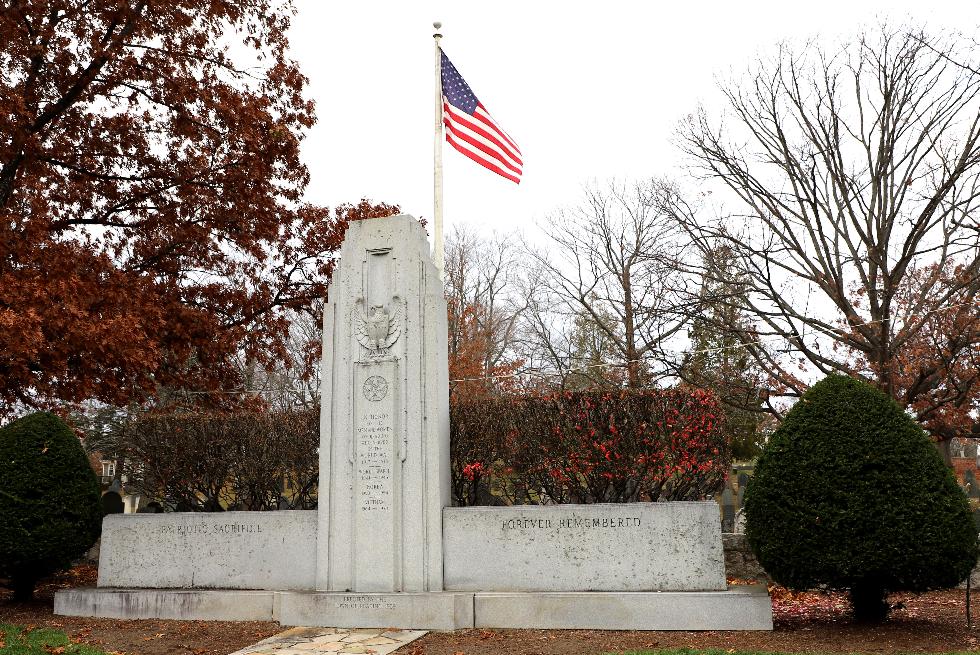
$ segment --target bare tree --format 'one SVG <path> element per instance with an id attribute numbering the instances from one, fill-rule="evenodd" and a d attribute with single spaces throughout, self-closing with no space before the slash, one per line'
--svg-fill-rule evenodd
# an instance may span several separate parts
<path id="1" fill-rule="evenodd" d="M 623 184 L 610 181 L 605 187 L 587 186 L 582 205 L 558 211 L 542 225 L 549 242 L 547 249 L 528 247 L 528 253 L 539 269 L 537 313 L 532 313 L 534 333 L 541 339 L 540 347 L 567 379 L 569 369 L 582 370 L 589 365 L 567 359 L 583 349 L 576 345 L 575 326 L 598 334 L 614 349 L 616 363 L 624 368 L 628 387 L 642 387 L 665 372 L 664 351 L 668 341 L 682 330 L 688 318 L 680 310 L 685 282 L 676 265 L 683 252 L 676 225 L 663 210 L 658 185 L 650 183 Z M 561 315 L 565 324 L 546 319 L 548 313 Z"/>
<path id="2" fill-rule="evenodd" d="M 708 272 L 701 277 L 697 293 L 697 302 L 692 302 L 692 319 L 687 331 L 690 345 L 677 366 L 677 375 L 685 384 L 698 388 L 711 390 L 718 398 L 725 417 L 722 425 L 735 460 L 750 460 L 760 453 L 773 417 L 766 407 L 769 400 L 763 382 L 767 376 L 758 366 L 735 335 L 751 328 L 750 319 L 741 307 L 740 296 L 745 294 L 744 284 L 718 284 L 717 279 L 738 279 L 731 269 L 734 262 L 730 249 L 723 245 L 712 251 L 698 263 L 697 269 Z"/>
<path id="3" fill-rule="evenodd" d="M 521 321 L 519 349 L 524 366 L 523 370 L 532 376 L 534 386 L 542 391 L 581 390 L 599 387 L 624 387 L 626 368 L 616 346 L 599 324 L 585 311 L 569 313 L 568 309 L 554 302 L 554 298 L 539 282 L 543 273 L 539 266 L 528 279 L 528 296 L 530 301 Z M 605 314 L 606 323 L 612 324 L 614 319 Z"/>
<path id="4" fill-rule="evenodd" d="M 943 409 L 965 403 L 977 392 L 976 377 L 947 384 L 949 367 L 980 344 L 980 327 L 974 295 L 980 286 L 980 228 L 976 216 L 980 176 L 980 73 L 951 62 L 963 58 L 956 41 L 945 42 L 885 27 L 829 50 L 811 43 L 802 53 L 783 46 L 772 60 L 760 62 L 743 83 L 722 86 L 727 108 L 719 120 L 701 110 L 681 129 L 681 141 L 701 180 L 721 185 L 729 211 L 721 219 L 709 220 L 675 194 L 670 200 L 671 210 L 704 255 L 721 243 L 736 256 L 731 277 L 713 282 L 740 286 L 734 302 L 752 318 L 751 326 L 727 325 L 770 376 L 773 387 L 790 396 L 802 393 L 813 374 L 841 373 L 866 377 L 941 434 Z M 957 328 L 935 344 L 934 356 L 918 360 L 910 372 L 904 352 L 922 340 L 922 333 L 938 313 L 955 315 Z M 704 267 L 702 275 L 719 275 Z"/>
<path id="5" fill-rule="evenodd" d="M 597 362 L 589 362 L 584 368 L 580 363 L 580 359 L 575 349 L 574 319 L 569 319 L 566 312 L 559 309 L 553 304 L 541 281 L 548 273 L 533 260 L 522 280 L 523 295 L 527 298 L 527 306 L 522 316 L 517 344 L 524 370 L 530 376 L 531 384 L 543 391 L 566 389 L 573 374 L 578 370 L 593 371 Z"/>
<path id="6" fill-rule="evenodd" d="M 291 311 L 288 334 L 280 359 L 271 366 L 260 367 L 254 360 L 242 359 L 244 390 L 243 395 L 256 397 L 259 401 L 258 406 L 267 407 L 274 410 L 283 411 L 302 408 L 309 409 L 319 406 L 323 299 L 314 301 L 310 310 Z"/>
<path id="7" fill-rule="evenodd" d="M 513 373 L 517 367 L 514 348 L 520 318 L 528 303 L 521 290 L 518 254 L 514 238 L 495 234 L 484 238 L 466 227 L 457 227 L 446 241 L 445 252 L 446 291 L 449 316 L 449 349 L 452 390 L 460 388 L 459 379 L 466 379 L 468 393 L 478 388 L 487 391 L 502 386 L 493 382 L 493 376 Z"/>

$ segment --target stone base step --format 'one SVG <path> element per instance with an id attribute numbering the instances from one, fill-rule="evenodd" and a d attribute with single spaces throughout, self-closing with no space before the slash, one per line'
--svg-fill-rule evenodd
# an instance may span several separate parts
<path id="1" fill-rule="evenodd" d="M 268 621 L 273 619 L 276 592 L 224 589 L 217 590 L 197 589 L 127 589 L 105 588 L 77 588 L 56 592 L 54 599 L 54 614 L 59 615 L 127 619 L 144 619 L 148 618 L 192 620 L 252 621 Z"/>
<path id="2" fill-rule="evenodd" d="M 729 587 L 728 591 L 678 592 L 477 592 L 385 593 L 87 588 L 58 591 L 55 596 L 54 614 L 132 619 L 152 618 L 194 620 L 274 620 L 286 625 L 361 628 L 386 627 L 410 629 L 451 630 L 476 627 L 493 628 L 649 630 L 772 630 L 771 602 L 763 585 Z"/>
<path id="3" fill-rule="evenodd" d="M 731 586 L 727 591 L 681 592 L 546 592 L 524 593 L 490 592 L 476 593 L 474 603 L 475 628 L 582 629 L 635 630 L 773 630 L 771 603 L 766 588 L 761 585 Z"/>
<path id="4" fill-rule="evenodd" d="M 276 619 L 283 625 L 298 626 L 355 628 L 392 627 L 404 629 L 437 630 L 447 631 L 474 627 L 473 594 L 464 592 L 389 593 L 323 592 L 277 592 Z"/>

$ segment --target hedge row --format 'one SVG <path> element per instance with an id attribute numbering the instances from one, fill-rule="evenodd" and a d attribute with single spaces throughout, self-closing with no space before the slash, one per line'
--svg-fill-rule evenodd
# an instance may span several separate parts
<path id="1" fill-rule="evenodd" d="M 712 394 L 698 390 L 670 389 L 666 390 L 576 392 L 543 396 L 456 401 L 451 404 L 451 466 L 454 503 L 461 506 L 487 504 L 600 503 L 701 499 L 713 493 L 722 485 L 731 461 L 720 423 L 721 410 Z"/>
<path id="2" fill-rule="evenodd" d="M 316 508 L 319 436 L 317 411 L 302 411 L 267 413 L 249 412 L 215 414 L 195 414 L 187 413 L 145 416 L 131 425 L 126 434 L 127 488 L 179 511 L 220 511 L 231 508 L 246 510 L 305 509 Z"/>
<path id="3" fill-rule="evenodd" d="M 453 501 L 457 505 L 621 502 L 700 499 L 716 491 L 722 483 L 731 459 L 719 424 L 721 412 L 713 396 L 705 391 L 665 390 L 591 392 L 451 402 L 451 470 Z M 311 410 L 286 413 L 178 414 L 148 416 L 134 423 L 126 440 L 128 486 L 175 509 L 186 511 L 219 511 L 230 508 L 261 510 L 315 507 L 318 470 L 318 411 Z"/>

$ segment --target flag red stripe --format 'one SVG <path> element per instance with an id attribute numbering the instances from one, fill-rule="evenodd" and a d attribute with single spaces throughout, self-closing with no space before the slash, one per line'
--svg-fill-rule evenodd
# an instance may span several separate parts
<path id="1" fill-rule="evenodd" d="M 502 157 L 498 152 L 474 139 L 470 136 L 458 130 L 452 125 L 447 123 L 447 130 L 455 136 L 460 146 L 464 144 L 472 151 L 478 150 L 488 157 L 496 161 L 500 166 L 509 170 L 516 175 L 520 175 L 522 172 L 520 168 L 513 165 Z"/>
<path id="2" fill-rule="evenodd" d="M 473 148 L 479 150 L 489 157 L 493 158 L 501 165 L 509 169 L 514 173 L 519 175 L 522 172 L 520 167 L 516 166 L 509 161 L 498 151 L 475 139 L 457 128 L 448 118 L 445 122 L 446 129 L 460 140 L 468 144 Z"/>
<path id="3" fill-rule="evenodd" d="M 486 126 L 488 122 L 478 115 L 472 115 L 457 111 L 448 102 L 444 100 L 444 110 L 453 121 L 458 123 L 494 144 L 514 165 L 519 167 L 523 163 L 519 153 L 514 153 L 499 137 L 506 138 L 497 126 L 491 126 L 496 133 L 492 134 L 471 119 L 476 119 Z M 480 148 L 489 154 L 485 148 Z"/>
<path id="4" fill-rule="evenodd" d="M 521 151 L 514 141 L 510 137 L 496 122 L 484 106 L 479 102 L 477 106 L 478 111 L 474 113 L 474 117 L 479 119 L 488 124 L 508 143 L 513 151 L 520 155 Z"/>
<path id="5" fill-rule="evenodd" d="M 509 172 L 502 169 L 495 164 L 485 159 L 458 143 L 451 133 L 447 131 L 446 136 L 447 142 L 465 156 L 488 169 L 518 184 L 520 183 L 520 177 L 514 175 Z"/>
<path id="6" fill-rule="evenodd" d="M 471 115 L 464 112 L 461 116 L 464 120 L 477 120 L 495 133 L 495 135 L 504 142 L 499 144 L 501 148 L 511 154 L 514 159 L 520 160 L 520 150 L 513 143 L 503 130 L 497 124 L 481 105 L 478 105 L 476 111 Z M 457 116 L 460 116 L 460 112 L 455 112 Z"/>
<path id="7" fill-rule="evenodd" d="M 520 154 L 514 152 L 501 140 L 499 132 L 491 133 L 470 119 L 479 117 L 475 116 L 464 115 L 458 118 L 454 117 L 457 123 L 462 125 L 472 132 L 479 135 L 494 144 L 495 148 L 497 149 L 513 163 L 518 166 L 523 163 Z"/>

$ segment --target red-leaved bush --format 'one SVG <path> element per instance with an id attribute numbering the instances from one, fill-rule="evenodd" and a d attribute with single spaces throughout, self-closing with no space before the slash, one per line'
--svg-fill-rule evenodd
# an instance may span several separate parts
<path id="1" fill-rule="evenodd" d="M 625 502 L 703 499 L 721 487 L 731 460 L 721 426 L 721 410 L 713 394 L 702 390 L 668 389 L 664 390 L 609 390 L 470 400 L 453 399 L 451 407 L 452 484 L 455 505 Z"/>

